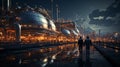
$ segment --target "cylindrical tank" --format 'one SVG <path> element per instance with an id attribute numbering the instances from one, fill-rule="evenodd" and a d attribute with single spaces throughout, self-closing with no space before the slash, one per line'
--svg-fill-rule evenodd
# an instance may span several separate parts
<path id="1" fill-rule="evenodd" d="M 21 40 L 20 35 L 21 37 L 21 25 L 19 23 L 15 23 L 14 25 L 16 32 L 16 42 L 20 42 Z"/>

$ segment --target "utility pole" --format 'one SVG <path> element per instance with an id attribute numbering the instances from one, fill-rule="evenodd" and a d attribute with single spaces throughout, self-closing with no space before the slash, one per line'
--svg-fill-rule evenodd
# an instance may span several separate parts
<path id="1" fill-rule="evenodd" d="M 59 13 L 59 9 L 57 3 L 56 6 L 56 10 L 57 22 L 58 22 Z"/>
<path id="2" fill-rule="evenodd" d="M 101 35 L 100 34 L 101 34 L 101 30 L 99 29 L 99 47 L 100 45 L 100 39 Z"/>
<path id="3" fill-rule="evenodd" d="M 100 40 L 101 34 L 101 30 L 99 28 L 99 42 Z"/>

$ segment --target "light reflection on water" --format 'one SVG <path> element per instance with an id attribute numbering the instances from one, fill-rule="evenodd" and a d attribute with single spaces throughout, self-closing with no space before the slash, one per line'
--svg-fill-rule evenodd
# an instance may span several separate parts
<path id="1" fill-rule="evenodd" d="M 28 64 L 26 65 L 33 64 L 39 63 L 39 65 L 42 65 L 40 66 L 44 67 L 48 64 L 50 64 L 56 62 L 60 62 L 67 61 L 71 60 L 71 56 L 72 58 L 76 57 L 75 55 L 71 55 L 71 54 L 75 54 L 76 52 L 77 51 L 73 51 L 78 47 L 76 43 L 76 45 L 72 44 L 66 44 L 68 45 L 63 45 L 54 47 L 42 48 L 41 49 L 35 48 L 38 50 L 34 50 L 28 51 L 30 50 L 25 50 L 25 52 L 16 53 L 14 54 L 9 53 L 7 54 L 6 52 L 5 56 L 1 56 L 0 59 L 0 64 L 1 64 L 5 65 L 7 62 L 8 66 L 9 64 L 13 65 L 16 64 L 21 65 Z M 68 55 L 68 52 L 72 53 Z"/>
<path id="2" fill-rule="evenodd" d="M 107 48 L 106 44 L 105 43 L 103 47 L 106 48 Z"/>
<path id="3" fill-rule="evenodd" d="M 115 52 L 118 53 L 120 51 L 117 49 L 115 49 Z"/>
<path id="4" fill-rule="evenodd" d="M 20 59 L 19 62 L 20 65 L 22 63 L 22 59 Z"/>

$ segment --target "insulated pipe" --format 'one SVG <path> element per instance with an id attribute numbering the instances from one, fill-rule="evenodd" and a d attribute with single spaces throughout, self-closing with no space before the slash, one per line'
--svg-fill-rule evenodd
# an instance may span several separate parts
<path id="1" fill-rule="evenodd" d="M 21 33 L 21 25 L 19 23 L 15 23 L 14 25 L 16 32 L 16 42 L 21 42 L 21 37 L 20 39 Z"/>

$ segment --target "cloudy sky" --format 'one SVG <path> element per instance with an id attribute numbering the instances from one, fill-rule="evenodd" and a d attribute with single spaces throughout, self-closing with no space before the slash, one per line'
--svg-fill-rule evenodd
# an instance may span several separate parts
<path id="1" fill-rule="evenodd" d="M 92 13 L 89 14 L 89 19 L 90 19 L 89 23 L 89 27 L 90 25 L 92 29 L 96 30 L 100 29 L 104 31 L 102 32 L 118 32 L 116 31 L 120 32 L 120 28 L 119 30 L 120 26 L 120 1 L 116 0 L 117 1 L 112 2 L 112 4 L 110 4 L 107 8 L 106 6 L 105 10 L 97 9 L 93 10 Z"/>
<path id="2" fill-rule="evenodd" d="M 55 11 L 56 13 L 56 4 L 58 4 L 60 11 L 60 15 L 59 13 L 60 18 L 69 19 L 73 20 L 74 21 L 78 21 L 76 22 L 86 28 L 88 27 L 97 32 L 100 28 L 103 33 L 110 32 L 120 32 L 119 28 L 120 24 L 120 1 L 118 0 L 53 0 L 54 12 L 54 20 L 56 16 Z M 51 10 L 51 0 L 12 0 L 13 7 L 16 2 L 20 3 L 20 5 L 27 4 L 34 7 L 35 5 L 46 8 L 47 9 Z"/>

